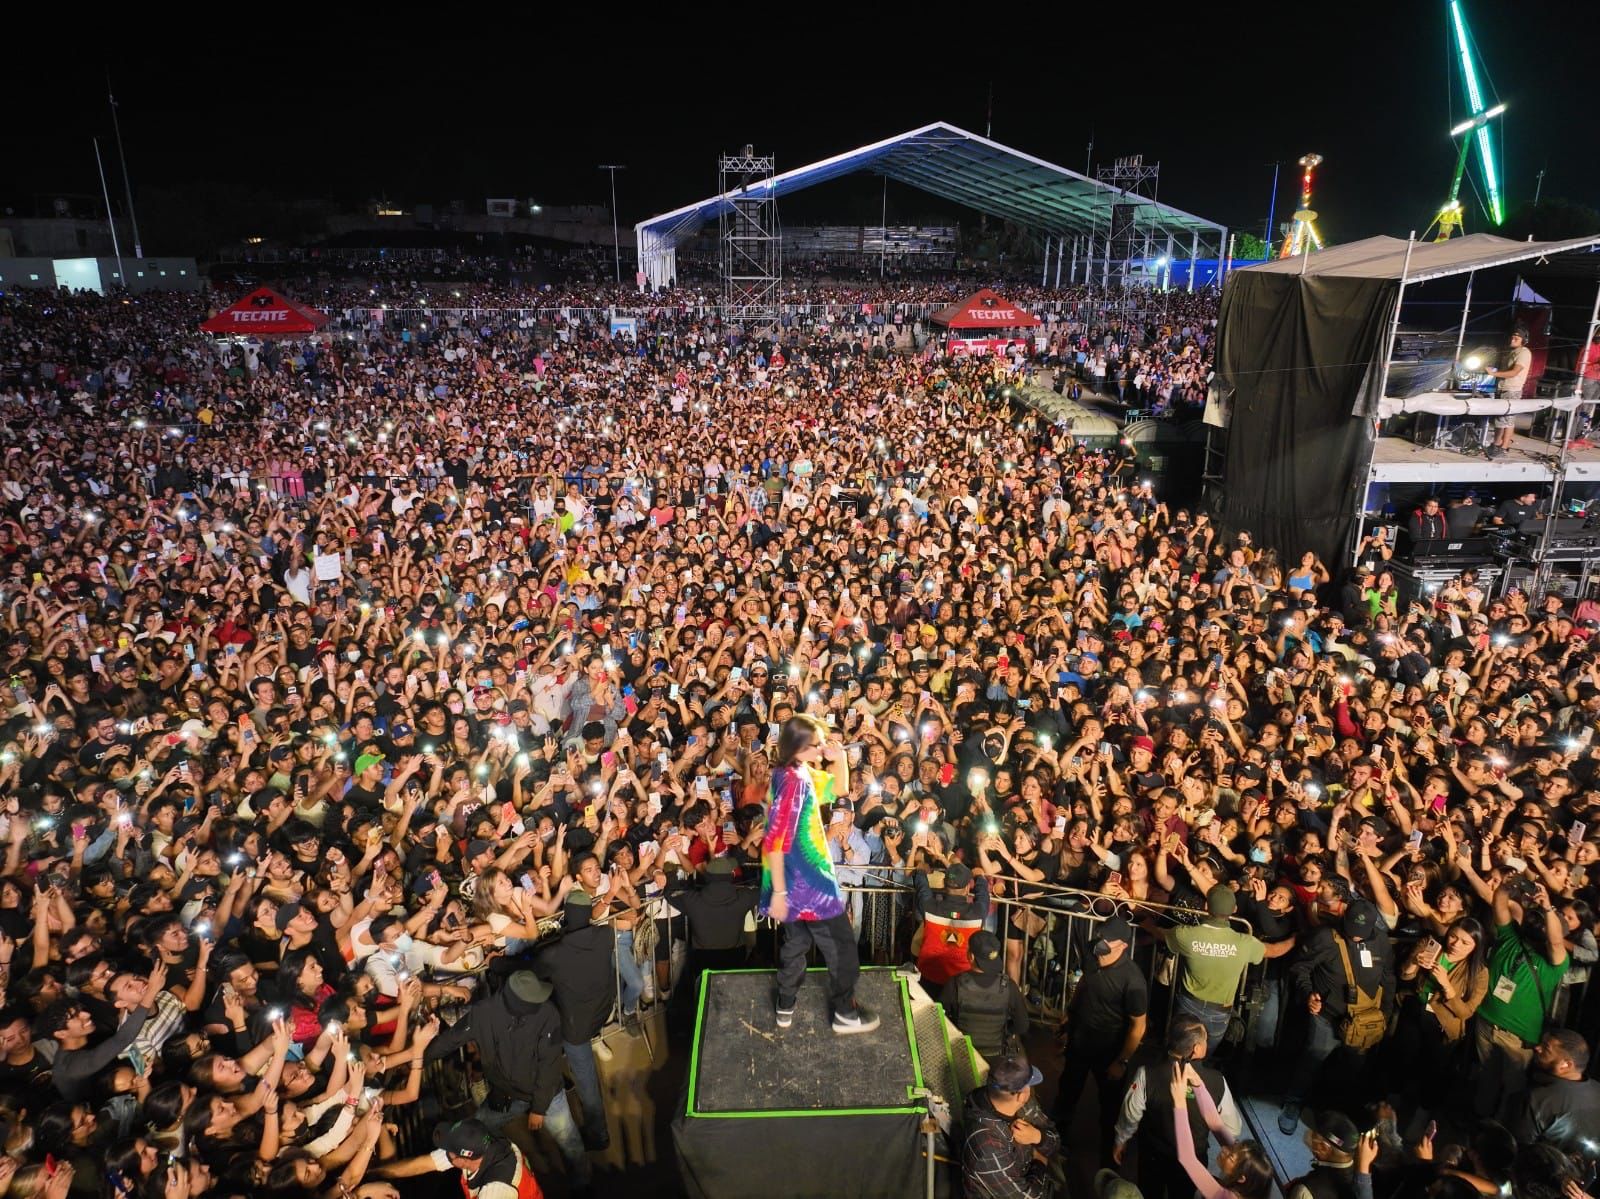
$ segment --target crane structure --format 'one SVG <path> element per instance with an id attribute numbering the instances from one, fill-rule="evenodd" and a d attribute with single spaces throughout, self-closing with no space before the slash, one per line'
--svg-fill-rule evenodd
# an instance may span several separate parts
<path id="1" fill-rule="evenodd" d="M 1448 198 L 1435 215 L 1428 231 L 1435 231 L 1434 241 L 1442 242 L 1463 231 L 1464 208 L 1459 193 L 1473 149 L 1477 150 L 1478 174 L 1482 184 L 1481 204 L 1491 225 L 1500 225 L 1504 221 L 1505 207 L 1492 123 L 1506 111 L 1506 105 L 1498 101 L 1484 71 L 1462 9 L 1462 0 L 1447 0 L 1447 36 L 1457 62 L 1467 109 L 1466 119 L 1451 127 L 1450 136 L 1460 142 Z"/>
<path id="2" fill-rule="evenodd" d="M 1298 162 L 1302 169 L 1300 203 L 1293 215 L 1293 224 L 1284 240 L 1280 253 L 1281 258 L 1290 258 L 1313 249 L 1322 250 L 1324 242 L 1316 226 L 1317 212 L 1311 208 L 1312 193 L 1315 169 L 1324 160 L 1320 154 L 1311 153 L 1301 157 Z"/>

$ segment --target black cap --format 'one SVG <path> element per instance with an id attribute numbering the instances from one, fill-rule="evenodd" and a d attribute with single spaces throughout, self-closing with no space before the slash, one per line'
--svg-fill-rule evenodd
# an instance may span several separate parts
<path id="1" fill-rule="evenodd" d="M 284 933 L 289 925 L 303 909 L 303 905 L 298 901 L 292 901 L 279 906 L 275 914 L 275 926 L 280 934 Z"/>
<path id="2" fill-rule="evenodd" d="M 1121 916 L 1111 916 L 1100 923 L 1095 931 L 1099 939 L 1109 942 L 1122 942 L 1131 944 L 1134 938 L 1133 928 L 1128 920 Z"/>
<path id="3" fill-rule="evenodd" d="M 958 890 L 967 886 L 973 881 L 973 873 L 970 867 L 963 863 L 957 862 L 947 867 L 944 873 L 944 890 Z"/>
<path id="4" fill-rule="evenodd" d="M 481 1159 L 495 1138 L 485 1125 L 474 1119 L 468 1119 L 436 1127 L 434 1135 L 434 1146 L 452 1155 L 473 1160 Z"/>
<path id="5" fill-rule="evenodd" d="M 1039 1085 L 1043 1080 L 1042 1072 L 1030 1064 L 1025 1055 L 1018 1054 L 1001 1057 L 992 1064 L 987 1082 L 988 1089 L 1009 1094 L 1017 1094 L 1029 1087 Z"/>
<path id="6" fill-rule="evenodd" d="M 1316 1135 L 1333 1147 L 1347 1154 L 1354 1154 L 1359 1140 L 1359 1132 L 1354 1122 L 1341 1112 L 1329 1109 L 1318 1113 L 1312 1127 Z"/>
<path id="7" fill-rule="evenodd" d="M 1369 901 L 1362 899 L 1352 902 L 1346 910 L 1341 921 L 1341 931 L 1348 939 L 1365 940 L 1373 937 L 1377 916 L 1376 907 Z"/>
<path id="8" fill-rule="evenodd" d="M 973 962 L 973 969 L 982 973 L 990 973 L 995 969 L 1003 951 L 999 939 L 995 934 L 982 930 L 973 934 L 968 943 L 969 952 Z"/>

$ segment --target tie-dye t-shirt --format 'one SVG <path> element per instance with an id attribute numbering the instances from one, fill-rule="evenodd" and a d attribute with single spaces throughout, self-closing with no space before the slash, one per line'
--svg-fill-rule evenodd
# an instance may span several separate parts
<path id="1" fill-rule="evenodd" d="M 821 815 L 821 805 L 832 802 L 834 780 L 832 774 L 803 766 L 778 768 L 771 773 L 771 801 L 763 847 L 763 867 L 759 904 L 760 915 L 768 915 L 772 891 L 772 879 L 766 863 L 768 853 L 783 852 L 788 908 L 787 920 L 824 921 L 844 913 L 844 903 L 828 850 Z"/>

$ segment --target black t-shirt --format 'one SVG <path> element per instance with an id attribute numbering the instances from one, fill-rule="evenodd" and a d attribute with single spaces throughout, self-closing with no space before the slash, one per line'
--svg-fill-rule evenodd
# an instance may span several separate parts
<path id="1" fill-rule="evenodd" d="M 107 753 L 119 744 L 131 746 L 133 742 L 129 737 L 118 736 L 108 743 L 101 742 L 98 737 L 89 739 L 78 752 L 77 758 L 80 769 L 98 772 Z M 125 759 L 131 761 L 131 756 Z"/>
<path id="2" fill-rule="evenodd" d="M 1496 510 L 1496 515 L 1503 523 L 1514 527 L 1523 521 L 1534 517 L 1537 513 L 1537 504 L 1525 504 L 1515 497 L 1501 503 Z"/>
<path id="3" fill-rule="evenodd" d="M 1238 898 L 1238 914 L 1249 922 L 1256 937 L 1268 945 L 1280 943 L 1293 937 L 1298 931 L 1295 909 L 1281 914 L 1272 912 L 1265 902 L 1257 902 L 1251 895 L 1241 892 Z M 1282 973 L 1282 964 L 1288 961 L 1286 957 L 1269 959 L 1267 965 L 1269 975 L 1276 977 Z"/>
<path id="4" fill-rule="evenodd" d="M 13 1065 L 0 1059 L 0 1093 L 16 1094 L 43 1093 L 50 1088 L 52 1076 L 52 1062 L 35 1049 L 30 1060 L 22 1065 Z"/>
<path id="5" fill-rule="evenodd" d="M 238 946 L 258 968 L 265 966 L 275 970 L 281 956 L 282 937 L 269 936 L 253 925 L 238 936 Z"/>
<path id="6" fill-rule="evenodd" d="M 350 787 L 345 796 L 346 800 L 357 808 L 376 808 L 381 806 L 385 790 L 380 789 L 376 790 L 363 787 L 357 784 Z"/>
<path id="7" fill-rule="evenodd" d="M 1110 966 L 1102 969 L 1091 953 L 1086 958 L 1085 972 L 1076 989 L 1068 1017 L 1070 1052 L 1086 1054 L 1091 1060 L 1104 1061 L 1115 1060 L 1125 1042 L 1130 1019 L 1148 1014 L 1148 987 L 1127 951 Z"/>

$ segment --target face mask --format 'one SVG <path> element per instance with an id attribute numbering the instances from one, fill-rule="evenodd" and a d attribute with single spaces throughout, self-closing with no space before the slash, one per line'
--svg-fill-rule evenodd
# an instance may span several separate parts
<path id="1" fill-rule="evenodd" d="M 1258 864 L 1266 864 L 1269 860 L 1269 856 L 1268 852 L 1258 847 L 1252 847 L 1249 851 L 1249 856 L 1251 861 Z"/>
<path id="2" fill-rule="evenodd" d="M 360 662 L 361 654 L 360 650 L 351 650 L 346 653 L 347 660 L 352 663 Z"/>
<path id="3" fill-rule="evenodd" d="M 1113 952 L 1111 944 L 1103 939 L 1097 939 L 1091 943 L 1091 948 L 1096 958 L 1108 958 Z"/>
<path id="4" fill-rule="evenodd" d="M 413 938 L 408 934 L 401 934 L 396 940 L 396 950 L 402 954 L 410 951 L 413 946 Z"/>

